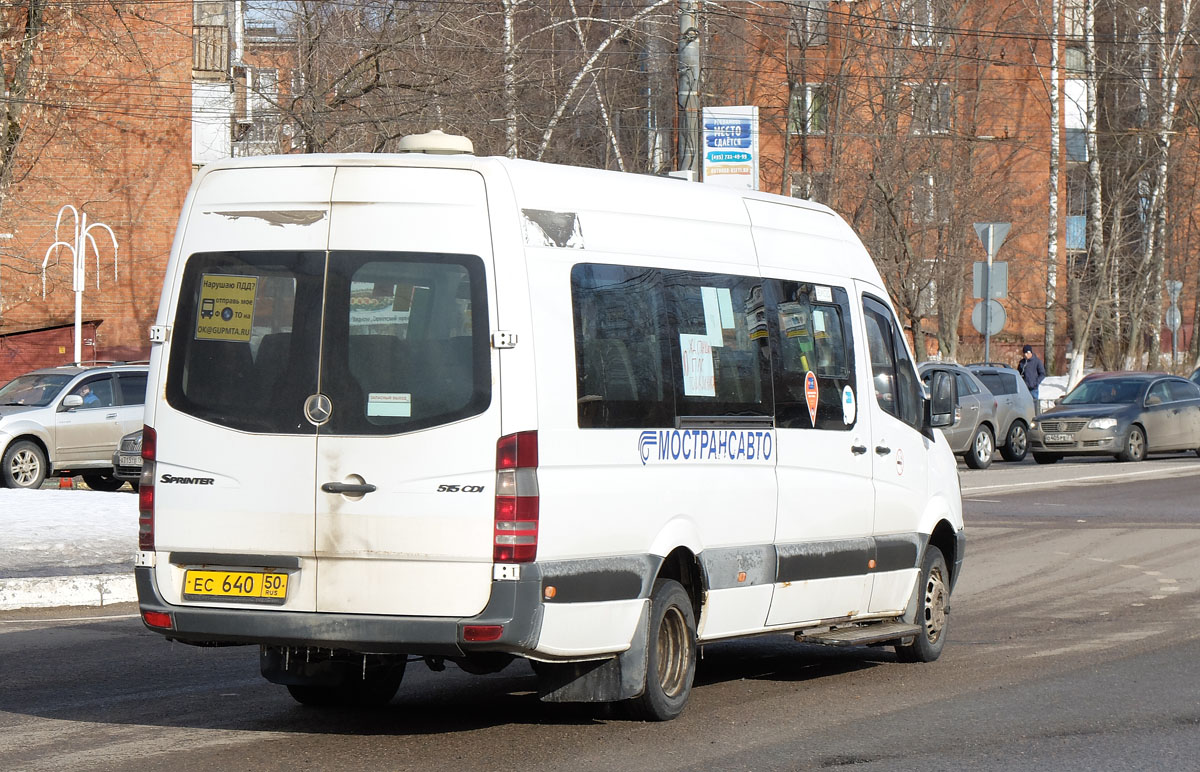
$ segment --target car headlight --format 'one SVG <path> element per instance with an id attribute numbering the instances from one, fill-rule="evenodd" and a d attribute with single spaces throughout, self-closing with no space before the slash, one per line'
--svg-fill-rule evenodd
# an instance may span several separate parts
<path id="1" fill-rule="evenodd" d="M 1118 422 L 1115 418 L 1107 417 L 1109 418 L 1098 418 L 1090 420 L 1087 426 L 1090 429 L 1110 429 L 1116 426 Z"/>
<path id="2" fill-rule="evenodd" d="M 1030 428 L 1033 429 L 1037 429 L 1040 423 L 1036 420 L 1034 420 L 1030 422 Z"/>

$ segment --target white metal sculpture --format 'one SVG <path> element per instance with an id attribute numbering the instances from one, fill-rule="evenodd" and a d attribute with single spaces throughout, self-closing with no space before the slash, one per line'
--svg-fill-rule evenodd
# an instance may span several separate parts
<path id="1" fill-rule="evenodd" d="M 47 250 L 42 265 L 42 298 L 46 293 L 46 270 L 53 255 L 57 266 L 59 249 L 65 249 L 71 253 L 73 260 L 73 289 L 75 296 L 74 362 L 78 364 L 82 359 L 82 296 L 86 281 L 86 268 L 87 246 L 90 242 L 96 261 L 96 288 L 99 289 L 100 254 L 95 240 L 90 231 L 97 228 L 107 231 L 112 241 L 114 252 L 113 256 L 114 282 L 118 277 L 118 243 L 114 233 L 108 225 L 100 222 L 88 223 L 87 214 L 68 204 L 59 209 L 55 227 L 55 240 Z M 69 243 L 59 237 L 59 230 L 68 211 L 75 217 L 73 240 Z"/>

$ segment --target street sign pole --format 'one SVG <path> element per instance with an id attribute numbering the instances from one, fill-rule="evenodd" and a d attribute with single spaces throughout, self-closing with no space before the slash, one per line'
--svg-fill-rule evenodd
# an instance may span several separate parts
<path id="1" fill-rule="evenodd" d="M 1183 282 L 1176 280 L 1166 280 L 1166 287 L 1170 300 L 1170 306 L 1167 313 L 1167 324 L 1172 334 L 1172 369 L 1177 365 L 1177 336 L 1178 330 L 1181 325 L 1181 316 L 1178 306 L 1178 300 L 1182 292 Z"/>
<path id="2" fill-rule="evenodd" d="M 992 265 L 996 253 L 1007 237 L 1011 227 L 1010 223 L 990 222 L 992 223 L 974 223 L 974 227 L 985 249 L 987 256 L 987 264 L 984 271 L 983 286 L 983 301 L 982 324 L 985 348 L 984 355 L 984 362 L 990 362 L 990 330 L 991 279 Z"/>

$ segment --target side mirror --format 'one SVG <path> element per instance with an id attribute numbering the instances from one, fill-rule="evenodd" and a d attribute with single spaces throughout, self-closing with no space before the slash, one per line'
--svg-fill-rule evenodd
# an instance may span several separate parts
<path id="1" fill-rule="evenodd" d="M 79 407 L 83 405 L 83 396 L 76 394 L 72 394 L 67 396 L 63 399 L 62 406 L 65 409 L 71 409 Z"/>
<path id="2" fill-rule="evenodd" d="M 927 403 L 927 427 L 932 428 L 939 428 L 953 426 L 956 419 L 957 401 L 957 385 L 951 373 L 940 371 L 933 373 L 929 386 L 930 392 L 930 397 Z"/>

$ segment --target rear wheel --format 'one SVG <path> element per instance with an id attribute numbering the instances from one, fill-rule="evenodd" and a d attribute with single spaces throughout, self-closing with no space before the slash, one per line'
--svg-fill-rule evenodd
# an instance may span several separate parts
<path id="1" fill-rule="evenodd" d="M 922 585 L 919 590 L 915 623 L 923 628 L 910 645 L 899 645 L 895 647 L 898 660 L 904 662 L 932 662 L 939 657 L 944 647 L 947 627 L 949 606 L 949 577 L 944 557 L 938 548 L 931 544 L 927 546 L 921 574 Z"/>
<path id="2" fill-rule="evenodd" d="M 1057 462 L 1063 458 L 1060 454 L 1042 453 L 1034 452 L 1033 455 L 1035 462 L 1039 464 L 1052 464 Z"/>
<path id="3" fill-rule="evenodd" d="M 646 720 L 665 721 L 677 717 L 682 711 L 690 694 L 696 667 L 696 624 L 690 596 L 677 581 L 666 579 L 656 580 L 651 597 L 650 619 L 648 643 L 646 688 L 642 695 L 630 701 L 629 706 L 632 716 Z"/>
<path id="4" fill-rule="evenodd" d="M 24 488 L 31 489 L 40 487 L 47 474 L 47 462 L 44 454 L 38 445 L 30 441 L 24 440 L 13 443 L 5 452 L 2 459 L 2 472 L 4 484 L 10 488 Z"/>
<path id="5" fill-rule="evenodd" d="M 1026 428 L 1023 422 L 1018 420 L 1013 423 L 1008 432 L 1005 444 L 1001 450 L 1003 458 L 1010 462 L 1018 462 L 1023 460 L 1028 452 L 1028 437 Z"/>
<path id="6" fill-rule="evenodd" d="M 1141 428 L 1135 425 L 1130 427 L 1130 429 L 1125 441 L 1124 448 L 1117 456 L 1118 460 L 1124 461 L 1139 462 L 1145 459 L 1146 451 L 1146 442 L 1145 435 Z"/>
<path id="7" fill-rule="evenodd" d="M 356 678 L 337 685 L 288 684 L 287 688 L 292 697 L 301 704 L 313 707 L 377 707 L 385 705 L 395 696 L 403 677 L 405 667 L 403 659 L 399 665 L 392 666 L 383 671 L 368 672 L 365 678 Z"/>
<path id="8" fill-rule="evenodd" d="M 985 469 L 991 464 L 995 449 L 994 438 L 991 429 L 985 425 L 980 425 L 977 429 L 965 458 L 967 465 L 974 469 Z"/>
<path id="9" fill-rule="evenodd" d="M 105 473 L 92 472 L 94 473 L 85 473 L 81 475 L 84 481 L 92 490 L 108 492 L 117 491 L 124 485 L 125 481 L 114 476 L 111 472 Z"/>

